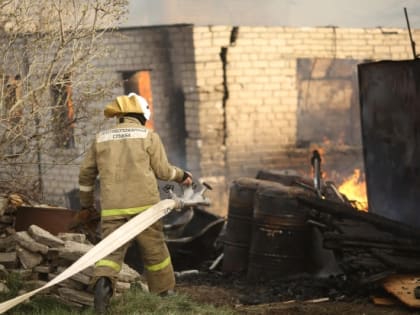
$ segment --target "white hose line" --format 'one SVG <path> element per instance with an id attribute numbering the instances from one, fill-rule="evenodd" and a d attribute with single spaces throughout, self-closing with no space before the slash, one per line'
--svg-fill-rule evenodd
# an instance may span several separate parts
<path id="1" fill-rule="evenodd" d="M 21 303 L 37 293 L 62 281 L 76 274 L 90 266 L 111 253 L 126 243 L 171 211 L 176 205 L 176 201 L 169 199 L 165 199 L 156 204 L 133 218 L 106 237 L 61 273 L 43 286 L 39 288 L 4 302 L 0 303 L 0 315 L 15 306 Z"/>

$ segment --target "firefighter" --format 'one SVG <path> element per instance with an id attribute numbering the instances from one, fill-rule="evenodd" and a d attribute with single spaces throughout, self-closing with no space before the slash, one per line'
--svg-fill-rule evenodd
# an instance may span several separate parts
<path id="1" fill-rule="evenodd" d="M 129 220 L 133 216 L 145 210 L 160 201 L 157 179 L 168 181 L 173 181 L 186 185 L 192 185 L 192 177 L 190 173 L 169 163 L 164 147 L 158 134 L 146 128 L 145 124 L 151 114 L 147 101 L 137 94 L 132 93 L 118 97 L 105 107 L 104 114 L 107 118 L 116 117 L 118 121 L 116 126 L 97 134 L 96 139 L 86 154 L 80 168 L 79 182 L 81 207 L 94 210 L 94 191 L 95 179 L 99 176 L 100 185 L 101 217 L 101 236 L 105 237 Z M 158 221 L 135 238 L 141 253 L 145 270 L 145 274 L 150 292 L 162 295 L 170 294 L 173 290 L 175 285 L 175 279 L 170 256 L 164 238 L 161 221 Z M 93 281 L 94 287 L 94 304 L 96 313 L 105 313 L 111 297 L 114 293 L 115 283 L 126 253 L 129 244 L 126 244 L 105 258 L 95 264 Z"/>

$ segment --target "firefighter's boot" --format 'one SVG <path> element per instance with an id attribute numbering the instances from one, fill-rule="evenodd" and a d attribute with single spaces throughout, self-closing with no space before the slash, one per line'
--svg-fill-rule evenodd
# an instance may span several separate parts
<path id="1" fill-rule="evenodd" d="M 160 293 L 159 294 L 160 297 L 169 297 L 175 295 L 175 291 L 173 290 L 167 290 L 165 291 L 164 291 Z"/>
<path id="2" fill-rule="evenodd" d="M 106 314 L 110 301 L 113 292 L 111 280 L 107 277 L 100 277 L 96 283 L 95 285 L 94 296 L 94 308 L 96 313 L 99 314 Z"/>

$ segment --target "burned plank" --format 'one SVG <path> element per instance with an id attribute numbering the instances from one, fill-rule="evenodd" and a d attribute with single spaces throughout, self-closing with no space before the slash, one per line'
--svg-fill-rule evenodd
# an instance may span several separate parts
<path id="1" fill-rule="evenodd" d="M 381 251 L 374 249 L 371 250 L 373 256 L 377 257 L 379 259 L 399 272 L 420 272 L 420 256 L 412 256 L 401 254 L 403 253 L 393 252 L 389 253 L 384 251 Z"/>
<path id="2" fill-rule="evenodd" d="M 416 274 L 412 275 L 408 274 L 409 275 L 392 275 L 386 278 L 383 282 L 383 286 L 385 290 L 397 297 L 400 301 L 407 305 L 411 307 L 420 308 L 420 299 L 417 299 L 414 293 L 415 289 L 419 286 L 420 282 L 420 277 Z"/>
<path id="3" fill-rule="evenodd" d="M 301 195 L 296 197 L 299 202 L 303 205 L 314 209 L 320 212 L 325 212 L 338 218 L 345 218 L 357 220 L 370 223 L 379 229 L 387 231 L 397 235 L 420 239 L 420 233 L 419 229 L 375 214 L 358 210 L 343 203 Z"/>
<path id="4" fill-rule="evenodd" d="M 376 305 L 385 306 L 395 305 L 396 304 L 396 300 L 389 297 L 384 297 L 372 296 L 371 298 L 372 302 Z"/>
<path id="5" fill-rule="evenodd" d="M 410 252 L 418 253 L 420 258 L 420 244 L 413 243 L 407 240 L 407 242 L 389 239 L 388 240 L 384 239 L 379 236 L 376 238 L 369 238 L 362 235 L 345 235 L 332 233 L 324 233 L 324 246 L 328 249 L 327 244 L 332 244 L 332 242 L 339 244 L 338 247 L 364 247 L 373 248 L 392 249 Z M 337 248 L 337 245 L 333 246 Z"/>
<path id="6" fill-rule="evenodd" d="M 368 270 L 374 273 L 382 272 L 390 270 L 390 266 L 389 266 L 382 261 L 369 254 L 365 253 L 359 254 L 353 254 L 347 252 L 343 258 L 339 262 L 340 267 L 347 271 L 351 270 L 364 271 Z"/>

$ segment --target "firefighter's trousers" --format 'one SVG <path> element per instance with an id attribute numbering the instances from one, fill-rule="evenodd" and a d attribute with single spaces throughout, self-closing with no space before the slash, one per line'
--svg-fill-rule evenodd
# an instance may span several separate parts
<path id="1" fill-rule="evenodd" d="M 160 220 L 136 236 L 135 240 L 138 245 L 144 265 L 145 275 L 150 292 L 159 294 L 168 290 L 173 290 L 175 283 L 175 278 L 169 252 L 164 239 L 164 235 L 162 229 L 162 223 Z M 100 277 L 109 277 L 113 283 L 114 288 L 120 270 L 127 250 L 130 244 L 127 243 L 108 256 L 98 261 L 95 265 L 93 283 Z M 105 237 L 122 225 L 127 222 L 129 218 L 119 217 L 114 219 L 108 218 L 102 218 L 101 227 L 102 237 Z"/>

